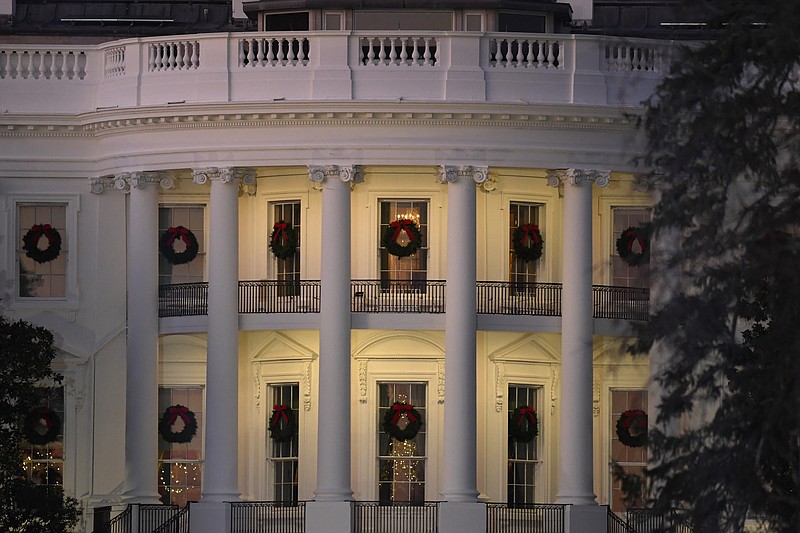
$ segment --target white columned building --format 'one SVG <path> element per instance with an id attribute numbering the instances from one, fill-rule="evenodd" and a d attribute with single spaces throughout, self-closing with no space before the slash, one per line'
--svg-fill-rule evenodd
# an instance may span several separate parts
<path id="1" fill-rule="evenodd" d="M 319 333 L 320 345 L 319 370 L 322 377 L 319 384 L 319 415 L 317 427 L 317 483 L 314 502 L 308 508 L 308 532 L 348 533 L 351 528 L 350 502 L 353 498 L 351 479 L 351 433 L 340 428 L 351 428 L 350 409 L 341 409 L 342 405 L 350 406 L 351 314 L 350 292 L 351 270 L 351 187 L 363 180 L 362 168 L 355 166 L 333 166 L 309 166 L 309 178 L 316 188 L 322 189 L 320 328 Z"/>
<path id="2" fill-rule="evenodd" d="M 172 187 L 172 180 L 153 173 L 135 172 L 115 176 L 114 188 L 129 192 L 129 205 L 127 261 L 127 331 L 125 441 L 126 499 L 134 503 L 159 504 L 157 473 L 158 443 L 157 425 L 153 422 L 158 418 L 158 248 L 158 182 L 165 188 Z"/>
<path id="3" fill-rule="evenodd" d="M 447 274 L 445 328 L 445 400 L 444 439 L 443 476 L 441 494 L 446 503 L 442 504 L 440 528 L 445 533 L 470 530 L 485 520 L 485 510 L 477 502 L 478 492 L 476 479 L 477 457 L 476 451 L 477 423 L 475 417 L 477 406 L 477 365 L 476 338 L 477 332 L 476 299 L 476 185 L 485 182 L 488 177 L 488 168 L 467 166 L 458 167 L 445 165 L 439 169 L 438 182 L 447 184 Z"/>

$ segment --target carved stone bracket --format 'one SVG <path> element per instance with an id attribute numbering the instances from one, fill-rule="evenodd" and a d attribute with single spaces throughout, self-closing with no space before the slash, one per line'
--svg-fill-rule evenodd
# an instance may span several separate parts
<path id="1" fill-rule="evenodd" d="M 436 171 L 436 182 L 442 184 L 453 183 L 460 179 L 473 179 L 477 185 L 481 185 L 486 190 L 494 190 L 494 182 L 491 181 L 492 186 L 485 186 L 489 180 L 488 167 L 464 166 L 442 165 Z"/>
<path id="2" fill-rule="evenodd" d="M 547 185 L 551 187 L 557 187 L 564 183 L 575 186 L 579 186 L 585 182 L 594 183 L 600 187 L 606 187 L 610 180 L 610 171 L 598 170 L 576 169 L 554 169 L 547 171 Z"/>
<path id="3" fill-rule="evenodd" d="M 117 190 L 128 193 L 131 188 L 143 188 L 150 184 L 157 184 L 163 189 L 167 190 L 173 188 L 175 184 L 174 178 L 165 172 L 153 171 L 134 171 L 136 172 L 121 173 L 114 176 L 110 176 L 98 178 L 90 178 L 90 191 L 95 194 L 102 194 L 107 188 Z"/>
<path id="4" fill-rule="evenodd" d="M 308 165 L 308 169 L 309 179 L 316 190 L 320 190 L 325 180 L 338 178 L 345 183 L 350 183 L 351 188 L 358 183 L 362 183 L 364 179 L 363 169 L 360 165 L 344 166 L 335 165 L 319 166 Z"/>
<path id="5" fill-rule="evenodd" d="M 303 399 L 304 407 L 305 411 L 311 411 L 311 362 L 307 361 L 304 366 L 303 371 Z"/>
<path id="6" fill-rule="evenodd" d="M 503 363 L 496 363 L 495 368 L 495 408 L 496 412 L 501 412 L 503 408 L 505 393 L 505 384 L 504 375 L 505 369 Z"/>
<path id="7" fill-rule="evenodd" d="M 367 403 L 368 399 L 367 373 L 368 371 L 367 364 L 367 360 L 360 360 L 358 368 L 359 390 L 359 403 Z"/>
<path id="8" fill-rule="evenodd" d="M 437 400 L 439 404 L 444 404 L 445 398 L 445 361 L 440 359 L 437 363 L 437 372 L 438 376 L 437 391 Z"/>
<path id="9" fill-rule="evenodd" d="M 593 408 L 592 412 L 594 417 L 600 417 L 601 399 L 601 389 L 599 381 L 595 379 L 593 382 Z"/>
<path id="10" fill-rule="evenodd" d="M 550 365 L 550 376 L 551 380 L 550 389 L 550 399 L 551 415 L 554 415 L 556 412 L 557 403 L 558 399 L 558 372 L 555 365 Z"/>
<path id="11" fill-rule="evenodd" d="M 261 364 L 259 363 L 256 367 L 253 378 L 254 380 L 254 395 L 256 411 L 257 413 L 261 413 Z"/>

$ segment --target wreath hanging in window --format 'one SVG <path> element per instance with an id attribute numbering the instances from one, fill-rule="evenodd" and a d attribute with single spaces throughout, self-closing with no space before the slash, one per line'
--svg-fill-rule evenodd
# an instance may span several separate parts
<path id="1" fill-rule="evenodd" d="M 55 441 L 60 433 L 62 423 L 60 417 L 53 410 L 45 406 L 41 406 L 30 411 L 25 420 L 24 433 L 25 437 L 31 444 L 38 445 L 43 445 Z"/>
<path id="2" fill-rule="evenodd" d="M 187 443 L 191 441 L 196 434 L 198 425 L 195 415 L 188 407 L 177 404 L 166 408 L 159 423 L 159 432 L 164 440 L 170 443 Z M 184 426 L 182 430 L 177 432 L 172 429 L 179 417 L 182 421 Z"/>
<path id="3" fill-rule="evenodd" d="M 383 422 L 383 428 L 391 437 L 399 441 L 404 441 L 413 439 L 417 434 L 424 423 L 421 414 L 410 404 L 403 402 L 396 402 L 385 411 Z M 401 422 L 405 419 L 406 423 L 401 426 Z"/>
<path id="4" fill-rule="evenodd" d="M 649 230 L 644 227 L 637 227 L 633 226 L 624 230 L 616 242 L 616 249 L 621 259 L 627 264 L 631 266 L 637 266 L 649 262 Z M 639 251 L 635 251 L 634 244 L 638 245 Z"/>
<path id="5" fill-rule="evenodd" d="M 523 443 L 531 442 L 538 434 L 538 418 L 534 407 L 529 405 L 519 407 L 514 410 L 509 421 L 509 434 L 513 440 Z"/>
<path id="6" fill-rule="evenodd" d="M 195 259 L 199 250 L 199 245 L 197 239 L 191 230 L 182 226 L 171 227 L 162 233 L 159 243 L 159 249 L 161 253 L 167 260 L 170 264 L 179 265 L 188 263 Z M 182 240 L 186 249 L 182 252 L 176 252 L 174 248 L 174 243 L 179 238 Z"/>
<path id="7" fill-rule="evenodd" d="M 647 415 L 642 409 L 635 409 L 633 410 L 627 410 L 621 414 L 616 424 L 616 433 L 621 443 L 630 447 L 643 447 L 647 442 Z"/>
<path id="8" fill-rule="evenodd" d="M 45 263 L 53 260 L 60 255 L 62 240 L 58 231 L 49 224 L 38 224 L 33 226 L 23 237 L 23 245 L 22 249 L 26 251 L 26 255 L 38 263 Z M 39 249 L 39 242 L 42 237 L 46 238 L 48 242 L 48 246 L 44 249 Z"/>
<path id="9" fill-rule="evenodd" d="M 538 225 L 522 225 L 515 229 L 513 237 L 513 247 L 516 258 L 520 259 L 527 262 L 539 259 L 541 257 L 543 249 L 543 239 Z"/>
<path id="10" fill-rule="evenodd" d="M 298 242 L 298 238 L 297 231 L 289 224 L 283 221 L 274 224 L 272 233 L 270 239 L 270 249 L 275 257 L 285 260 L 295 254 Z"/>
<path id="11" fill-rule="evenodd" d="M 293 411 L 287 404 L 275 404 L 268 424 L 268 429 L 270 433 L 270 437 L 277 442 L 289 442 L 294 435 L 296 430 L 296 419 Z"/>
<path id="12" fill-rule="evenodd" d="M 415 254 L 422 244 L 422 235 L 415 221 L 408 219 L 400 219 L 391 222 L 384 233 L 381 243 L 389 253 L 400 258 L 410 256 Z M 409 240 L 405 245 L 401 245 L 398 241 L 398 239 L 404 231 Z"/>

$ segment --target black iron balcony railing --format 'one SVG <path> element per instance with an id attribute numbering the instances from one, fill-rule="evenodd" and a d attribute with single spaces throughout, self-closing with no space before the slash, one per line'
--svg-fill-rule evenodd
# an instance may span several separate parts
<path id="1" fill-rule="evenodd" d="M 353 533 L 436 533 L 438 521 L 438 502 L 393 502 L 389 503 L 377 502 L 353 502 Z"/>
<path id="2" fill-rule="evenodd" d="M 565 505 L 553 504 L 517 504 L 511 505 L 500 503 L 487 503 L 487 533 L 563 533 L 565 529 L 564 521 L 565 517 Z"/>
<path id="3" fill-rule="evenodd" d="M 351 284 L 351 311 L 355 313 L 444 313 L 446 308 L 446 282 L 442 280 L 353 280 Z M 478 281 L 476 287 L 476 314 L 488 315 L 562 316 L 562 285 L 558 283 L 535 283 Z M 320 282 L 312 280 L 294 281 L 260 280 L 239 282 L 239 312 L 243 314 L 264 313 L 320 313 Z M 649 320 L 649 289 L 595 285 L 592 289 L 592 305 L 594 318 L 642 321 Z M 159 317 L 207 315 L 208 310 L 208 283 L 202 282 L 159 286 Z"/>
<path id="4" fill-rule="evenodd" d="M 303 533 L 305 529 L 305 502 L 300 501 L 296 502 L 264 501 L 260 502 L 231 502 L 231 521 L 230 533 Z"/>

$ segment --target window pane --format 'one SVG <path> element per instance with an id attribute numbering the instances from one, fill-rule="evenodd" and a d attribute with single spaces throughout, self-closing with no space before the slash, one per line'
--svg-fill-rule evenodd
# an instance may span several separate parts
<path id="1" fill-rule="evenodd" d="M 66 280 L 68 251 L 68 234 L 66 226 L 66 204 L 24 204 L 18 206 L 18 244 L 17 252 L 19 269 L 18 288 L 18 296 L 23 297 L 65 298 L 66 293 Z M 24 244 L 23 237 L 36 226 L 49 225 L 60 237 L 60 249 L 58 255 L 42 262 L 38 262 L 27 256 L 27 251 L 23 249 Z M 37 249 L 42 252 L 53 246 L 46 233 L 42 233 L 36 244 Z"/>
<path id="2" fill-rule="evenodd" d="M 291 202 L 272 203 L 272 223 L 269 230 L 268 239 L 272 234 L 274 223 L 285 222 L 291 225 L 297 235 L 297 243 L 295 253 L 286 259 L 277 258 L 268 248 L 269 259 L 274 262 L 274 270 L 277 280 L 288 282 L 300 280 L 301 265 L 300 242 L 302 230 L 301 223 L 301 205 L 299 201 L 289 201 Z M 280 288 L 279 295 L 299 295 L 299 286 L 288 284 Z"/>
<path id="3" fill-rule="evenodd" d="M 378 461 L 379 497 L 380 502 L 423 502 L 425 498 L 426 438 L 426 397 L 427 383 L 380 383 L 379 388 L 379 403 L 377 417 L 379 451 Z M 395 402 L 411 404 L 424 421 L 415 437 L 405 440 L 399 440 L 386 433 L 384 426 L 384 416 Z M 405 429 L 410 422 L 407 413 L 401 413 L 396 424 L 401 429 Z"/>
<path id="4" fill-rule="evenodd" d="M 203 389 L 199 386 L 189 386 L 187 387 L 159 388 L 159 417 L 170 407 L 177 405 L 186 406 L 194 415 L 197 425 L 196 433 L 188 443 L 171 443 L 159 437 L 159 492 L 162 503 L 185 506 L 189 501 L 199 501 L 202 475 L 203 412 Z M 186 425 L 181 417 L 177 417 L 172 427 L 173 432 L 181 432 Z"/>
<path id="5" fill-rule="evenodd" d="M 52 413 L 53 418 L 61 421 L 59 432 L 53 435 L 48 435 L 54 440 L 41 444 L 34 444 L 24 438 L 22 445 L 23 468 L 29 480 L 41 485 L 56 486 L 63 486 L 63 467 L 64 449 L 63 436 L 65 425 L 64 394 L 63 386 L 44 389 L 43 401 L 36 407 L 49 409 Z M 44 419 L 33 431 L 37 434 L 47 435 L 49 426 Z"/>
<path id="6" fill-rule="evenodd" d="M 198 243 L 198 254 L 192 261 L 179 265 L 171 264 L 163 255 L 159 253 L 159 283 L 163 285 L 183 283 L 192 283 L 204 281 L 206 252 L 205 241 L 204 207 L 196 205 L 178 205 L 174 206 L 160 206 L 159 211 L 159 237 L 171 227 L 183 226 L 189 229 L 194 235 Z M 179 238 L 174 241 L 173 246 L 175 252 L 180 253 L 185 251 L 187 245 Z"/>
<path id="7" fill-rule="evenodd" d="M 381 200 L 380 205 L 380 219 L 378 240 L 381 270 L 380 275 L 386 289 L 389 285 L 389 281 L 409 280 L 420 281 L 427 281 L 428 241 L 428 200 Z M 404 219 L 414 220 L 421 234 L 421 245 L 415 254 L 401 258 L 389 253 L 382 244 L 382 239 L 392 222 Z M 409 239 L 405 232 L 401 232 L 397 239 L 398 244 L 405 246 Z"/>
<path id="8" fill-rule="evenodd" d="M 509 207 L 509 280 L 512 284 L 512 289 L 513 293 L 524 293 L 528 290 L 533 291 L 533 287 L 527 287 L 525 283 L 534 283 L 537 279 L 537 271 L 539 260 L 527 261 L 517 258 L 514 249 L 514 244 L 513 239 L 515 231 L 520 225 L 539 225 L 539 216 L 540 206 L 536 204 L 512 202 Z"/>
<path id="9" fill-rule="evenodd" d="M 509 429 L 508 438 L 508 467 L 507 504 L 528 504 L 535 503 L 536 472 L 538 465 L 538 455 L 537 448 L 538 436 L 526 443 L 514 438 Z M 537 397 L 538 387 L 523 385 L 509 385 L 508 392 L 508 420 L 511 425 L 513 414 L 518 408 L 531 407 L 536 411 L 538 421 Z"/>
<path id="10" fill-rule="evenodd" d="M 649 288 L 649 274 L 650 270 L 649 263 L 642 264 L 637 266 L 630 266 L 619 257 L 616 247 L 616 243 L 623 231 L 630 227 L 640 227 L 650 222 L 650 210 L 646 208 L 616 208 L 612 209 L 613 227 L 612 250 L 612 277 L 611 282 L 613 286 Z"/>
<path id="11" fill-rule="evenodd" d="M 275 501 L 297 501 L 299 492 L 298 474 L 299 462 L 299 423 L 300 409 L 299 384 L 295 383 L 270 385 L 272 401 L 275 406 L 286 406 L 295 418 L 294 431 L 288 441 L 281 441 L 271 438 L 269 431 L 267 433 L 268 450 L 269 456 L 268 461 L 272 464 L 270 469 L 273 480 L 273 492 Z M 266 416 L 272 417 L 272 409 Z"/>
<path id="12" fill-rule="evenodd" d="M 647 412 L 647 390 L 611 390 L 611 416 L 610 420 L 611 452 L 611 462 L 619 466 L 627 474 L 642 475 L 647 462 L 648 453 L 647 446 L 635 447 L 627 446 L 619 441 L 616 429 L 617 422 L 624 411 L 632 409 L 640 409 Z M 623 512 L 627 509 L 624 503 L 626 495 L 622 490 L 621 482 L 614 474 L 613 467 L 610 473 L 611 487 L 610 501 L 614 512 Z M 641 505 L 641 499 L 637 497 L 635 505 Z"/>

